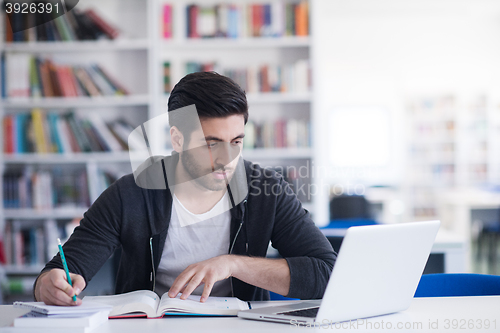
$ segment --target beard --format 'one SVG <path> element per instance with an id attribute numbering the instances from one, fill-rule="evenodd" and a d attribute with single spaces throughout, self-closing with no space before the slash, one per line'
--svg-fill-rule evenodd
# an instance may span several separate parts
<path id="1" fill-rule="evenodd" d="M 193 181 L 200 186 L 212 191 L 220 191 L 225 189 L 229 183 L 233 175 L 233 170 L 228 168 L 224 165 L 214 165 L 214 170 L 208 161 L 202 164 L 199 159 L 195 155 L 196 149 L 191 150 L 185 150 L 180 155 L 180 161 L 189 176 L 189 181 Z M 212 173 L 215 171 L 224 171 L 226 175 L 226 179 L 215 179 Z"/>

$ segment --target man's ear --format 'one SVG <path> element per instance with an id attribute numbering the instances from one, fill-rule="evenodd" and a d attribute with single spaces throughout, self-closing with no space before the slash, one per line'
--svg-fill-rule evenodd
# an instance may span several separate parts
<path id="1" fill-rule="evenodd" d="M 182 133 L 176 126 L 172 126 L 170 129 L 171 141 L 173 149 L 178 153 L 182 152 L 183 148 L 184 141 L 184 137 Z"/>

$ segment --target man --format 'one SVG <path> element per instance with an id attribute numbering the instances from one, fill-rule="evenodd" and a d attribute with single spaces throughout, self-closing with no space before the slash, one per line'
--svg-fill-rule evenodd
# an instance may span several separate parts
<path id="1" fill-rule="evenodd" d="M 47 264 L 35 282 L 34 291 L 36 300 L 58 305 L 78 305 L 82 301 L 72 302 L 72 296 L 80 293 L 117 247 L 121 247 L 122 251 L 116 284 L 116 294 L 143 289 L 155 290 L 160 295 L 167 290 L 171 298 L 182 292 L 182 299 L 193 293 L 200 295 L 202 303 L 209 295 L 234 296 L 244 300 L 269 300 L 269 291 L 294 298 L 309 299 L 322 297 L 336 258 L 335 252 L 281 176 L 242 159 L 241 150 L 248 113 L 248 107 L 244 91 L 230 79 L 212 72 L 187 74 L 174 88 L 168 100 L 170 131 L 174 153 L 171 157 L 153 160 L 147 166 L 116 181 L 96 200 L 64 246 L 64 250 L 74 287 L 68 285 L 58 254 Z M 270 241 L 283 258 L 279 259 L 265 258 Z M 189 109 L 195 106 L 196 119 L 183 117 L 192 114 Z"/>

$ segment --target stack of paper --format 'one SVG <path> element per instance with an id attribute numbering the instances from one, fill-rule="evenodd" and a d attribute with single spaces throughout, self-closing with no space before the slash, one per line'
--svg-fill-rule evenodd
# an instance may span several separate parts
<path id="1" fill-rule="evenodd" d="M 80 333 L 88 333 L 108 320 L 109 313 L 112 307 L 98 303 L 86 302 L 79 306 L 54 306 L 46 305 L 42 302 L 15 302 L 14 307 L 22 308 L 31 310 L 32 311 L 14 320 L 15 332 L 31 332 L 35 329 L 49 329 L 51 333 L 65 332 Z"/>

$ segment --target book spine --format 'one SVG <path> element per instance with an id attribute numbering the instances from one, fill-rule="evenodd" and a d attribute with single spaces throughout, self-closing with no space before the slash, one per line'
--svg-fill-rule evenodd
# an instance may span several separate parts
<path id="1" fill-rule="evenodd" d="M 115 88 L 115 90 L 119 92 L 119 94 L 128 95 L 130 94 L 129 90 L 125 88 L 122 84 L 107 72 L 103 67 L 98 65 L 94 65 L 95 69 Z"/>
<path id="2" fill-rule="evenodd" d="M 54 96 L 63 96 L 62 90 L 61 83 L 58 78 L 56 65 L 51 61 L 49 59 L 48 63 L 48 67 L 51 85 Z"/>
<path id="3" fill-rule="evenodd" d="M 119 31 L 118 29 L 107 22 L 92 9 L 88 9 L 85 13 L 95 24 L 97 26 L 111 39 L 115 39 L 119 35 Z"/>
<path id="4" fill-rule="evenodd" d="M 168 39 L 172 38 L 173 27 L 172 14 L 172 5 L 170 4 L 164 4 L 163 9 L 163 38 Z"/>
<path id="5" fill-rule="evenodd" d="M 30 84 L 31 96 L 34 97 L 41 97 L 42 95 L 40 84 L 39 75 L 36 59 L 35 57 L 30 57 Z"/>
<path id="6" fill-rule="evenodd" d="M 55 95 L 53 90 L 53 86 L 51 82 L 51 79 L 49 69 L 49 63 L 47 60 L 42 62 L 40 60 L 39 65 L 40 76 L 42 84 L 42 88 L 43 96 L 46 97 L 54 97 Z"/>
<path id="7" fill-rule="evenodd" d="M 74 72 L 76 77 L 77 77 L 82 86 L 83 86 L 90 96 L 98 96 L 102 94 L 100 92 L 93 82 L 86 72 L 82 67 L 77 67 Z"/>
<path id="8" fill-rule="evenodd" d="M 42 112 L 40 109 L 36 108 L 34 109 L 33 109 L 31 114 L 32 116 L 33 127 L 35 138 L 35 140 L 36 152 L 41 153 L 47 153 L 47 145 L 43 127 L 43 119 Z"/>
<path id="9" fill-rule="evenodd" d="M 170 66 L 170 62 L 164 62 L 163 66 L 164 72 L 164 94 L 169 94 L 171 90 L 171 79 Z"/>
<path id="10" fill-rule="evenodd" d="M 1 79 L 0 77 L 1 83 L 0 81 L 1 89 L 1 97 L 3 98 L 7 98 L 6 79 L 6 67 L 5 62 L 6 62 L 4 53 L 3 52 L 0 56 L 0 69 Z"/>
<path id="11" fill-rule="evenodd" d="M 9 154 L 13 153 L 13 149 L 12 124 L 12 117 L 13 116 L 9 115 L 4 117 L 3 121 L 4 133 L 4 152 L 8 154 Z"/>
<path id="12" fill-rule="evenodd" d="M 91 145 L 86 136 L 84 131 L 73 113 L 71 113 L 65 116 L 71 129 L 82 152 L 89 152 L 93 149 L 91 149 Z"/>
<path id="13" fill-rule="evenodd" d="M 13 15 L 11 14 L 6 14 L 4 19 L 5 27 L 5 33 L 6 33 L 5 37 L 5 41 L 9 43 L 14 41 L 14 38 L 12 29 L 11 24 L 13 17 Z"/>

